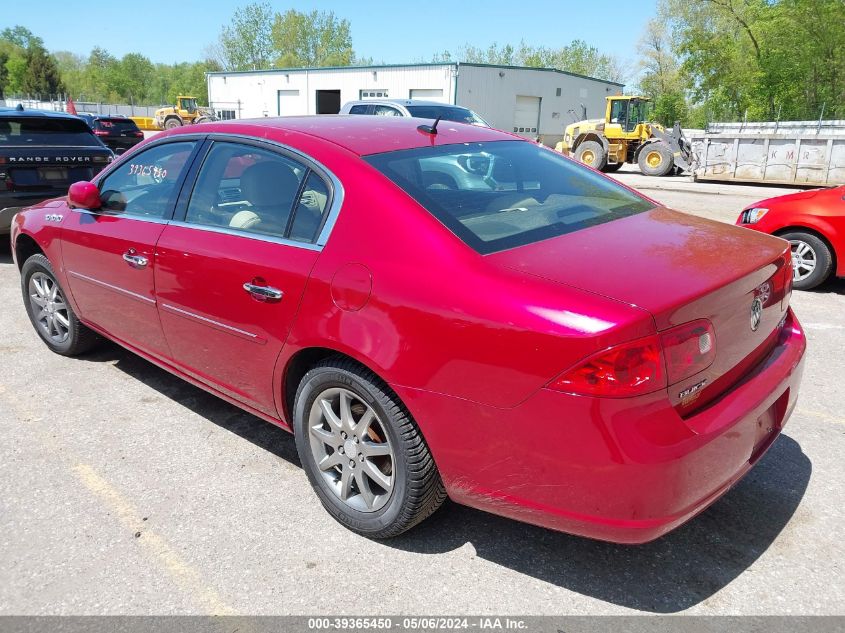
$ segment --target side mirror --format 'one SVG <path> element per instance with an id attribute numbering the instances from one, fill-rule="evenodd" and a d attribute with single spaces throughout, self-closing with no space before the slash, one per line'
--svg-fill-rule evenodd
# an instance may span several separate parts
<path id="1" fill-rule="evenodd" d="M 68 193 L 68 203 L 71 208 L 78 208 L 94 210 L 100 209 L 101 205 L 100 193 L 97 187 L 94 183 L 86 181 L 82 181 L 71 184 Z"/>

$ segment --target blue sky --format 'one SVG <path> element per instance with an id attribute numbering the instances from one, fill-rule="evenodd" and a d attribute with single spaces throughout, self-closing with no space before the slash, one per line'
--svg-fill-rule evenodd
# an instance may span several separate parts
<path id="1" fill-rule="evenodd" d="M 493 42 L 517 44 L 521 39 L 532 45 L 561 46 L 578 37 L 606 52 L 633 59 L 635 46 L 645 23 L 655 12 L 655 0 L 618 1 L 596 0 L 577 2 L 566 0 L 489 0 L 485 3 L 475 0 L 303 1 L 292 2 L 270 1 L 272 9 L 282 11 L 292 7 L 303 12 L 313 9 L 330 10 L 350 20 L 355 51 L 360 56 L 373 58 L 375 62 L 395 63 L 429 60 L 433 54 L 447 49 L 455 51 L 466 44 L 485 46 Z M 0 12 L 0 29 L 20 23 L 42 37 L 49 50 L 68 50 L 85 55 L 97 44 L 119 57 L 128 52 L 140 52 L 156 62 L 192 61 L 202 58 L 205 46 L 215 40 L 223 24 L 228 23 L 236 6 L 247 3 L 222 0 L 159 2 L 76 2 L 72 0 L 32 0 L 28 3 L 16 4 L 18 10 Z M 161 20 L 152 16 L 168 7 L 180 10 Z"/>

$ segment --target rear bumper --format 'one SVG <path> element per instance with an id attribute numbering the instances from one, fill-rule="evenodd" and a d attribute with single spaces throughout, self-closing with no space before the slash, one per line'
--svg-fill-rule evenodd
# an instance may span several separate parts
<path id="1" fill-rule="evenodd" d="M 801 378 L 806 340 L 791 310 L 773 352 L 728 393 L 690 418 L 682 419 L 662 393 L 627 399 L 600 399 L 569 395 L 543 389 L 514 409 L 502 410 L 427 392 L 397 389 L 423 429 L 451 498 L 462 504 L 552 529 L 620 543 L 642 543 L 658 538 L 696 515 L 730 489 L 758 461 L 778 435 L 794 407 Z"/>
<path id="2" fill-rule="evenodd" d="M 11 230 L 11 225 L 13 217 L 20 209 L 20 207 L 7 207 L 0 210 L 0 235 L 9 235 Z"/>

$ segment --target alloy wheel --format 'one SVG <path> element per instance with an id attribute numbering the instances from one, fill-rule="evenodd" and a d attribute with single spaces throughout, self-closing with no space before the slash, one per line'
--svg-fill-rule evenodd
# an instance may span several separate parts
<path id="1" fill-rule="evenodd" d="M 395 460 L 393 448 L 385 428 L 374 409 L 353 392 L 344 388 L 329 388 L 320 393 L 311 406 L 308 423 L 310 449 L 321 476 L 338 499 L 353 509 L 362 512 L 375 512 L 383 508 L 390 498 L 395 483 L 394 468 Z"/>
<path id="2" fill-rule="evenodd" d="M 793 281 L 800 281 L 805 279 L 812 275 L 816 268 L 818 262 L 816 253 L 812 247 L 806 242 L 799 240 L 791 240 L 792 259 L 793 271 Z"/>
<path id="3" fill-rule="evenodd" d="M 37 271 L 31 276 L 28 286 L 29 296 L 34 319 L 45 335 L 55 343 L 60 344 L 66 342 L 69 336 L 70 321 L 66 302 L 58 285 L 54 279 L 46 274 Z"/>

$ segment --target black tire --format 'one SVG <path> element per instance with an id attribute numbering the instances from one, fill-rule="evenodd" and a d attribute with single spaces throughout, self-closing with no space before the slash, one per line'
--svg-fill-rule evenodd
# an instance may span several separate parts
<path id="1" fill-rule="evenodd" d="M 55 353 L 67 356 L 74 356 L 82 354 L 93 348 L 100 340 L 98 335 L 80 322 L 66 298 L 67 294 L 59 283 L 48 259 L 44 255 L 38 254 L 30 257 L 24 262 L 21 271 L 21 289 L 25 307 L 30 320 L 34 328 L 46 345 Z M 61 315 L 67 323 L 66 336 L 61 340 L 51 337 L 48 331 L 48 326 L 40 321 L 35 310 L 36 305 L 30 295 L 30 282 L 36 274 L 38 279 L 48 278 L 57 288 L 57 297 L 64 306 L 60 311 L 56 311 L 55 315 Z"/>
<path id="2" fill-rule="evenodd" d="M 375 374 L 358 364 L 344 357 L 334 357 L 323 361 L 307 372 L 300 383 L 295 399 L 293 419 L 296 445 L 300 460 L 311 484 L 325 509 L 339 522 L 349 529 L 368 538 L 383 539 L 394 537 L 415 526 L 436 511 L 446 499 L 445 489 L 425 440 L 408 412 L 396 396 Z M 392 489 L 383 507 L 374 511 L 359 511 L 344 501 L 325 479 L 324 472 L 340 473 L 332 468 L 321 472 L 312 449 L 309 422 L 312 409 L 318 397 L 334 389 L 346 390 L 372 409 L 392 448 L 391 469 L 393 480 Z M 345 469 L 345 464 L 335 467 Z"/>
<path id="3" fill-rule="evenodd" d="M 811 256 L 815 261 L 815 266 L 812 272 L 802 279 L 793 278 L 793 287 L 800 290 L 808 290 L 816 287 L 828 280 L 833 270 L 833 257 L 830 249 L 826 243 L 814 234 L 797 231 L 780 234 L 779 237 L 788 240 L 792 244 L 793 258 L 794 264 L 796 252 L 800 250 L 802 244 L 806 246 L 808 250 L 802 258 L 809 260 Z M 798 268 L 795 275 L 800 274 L 802 269 Z"/>
<path id="4" fill-rule="evenodd" d="M 180 119 L 176 117 L 171 117 L 166 119 L 164 125 L 164 129 L 172 129 L 183 126 Z"/>
<path id="5" fill-rule="evenodd" d="M 618 171 L 622 167 L 624 163 L 622 163 L 608 164 L 610 163 L 606 164 L 603 170 L 606 173 L 612 173 Z"/>
<path id="6" fill-rule="evenodd" d="M 664 143 L 650 143 L 641 149 L 637 161 L 641 172 L 646 175 L 658 177 L 667 175 L 674 169 L 674 158 L 669 148 Z"/>
<path id="7" fill-rule="evenodd" d="M 577 160 L 597 170 L 604 170 L 607 163 L 607 158 L 606 153 L 602 145 L 596 141 L 584 141 L 578 147 L 575 152 L 575 156 Z"/>

